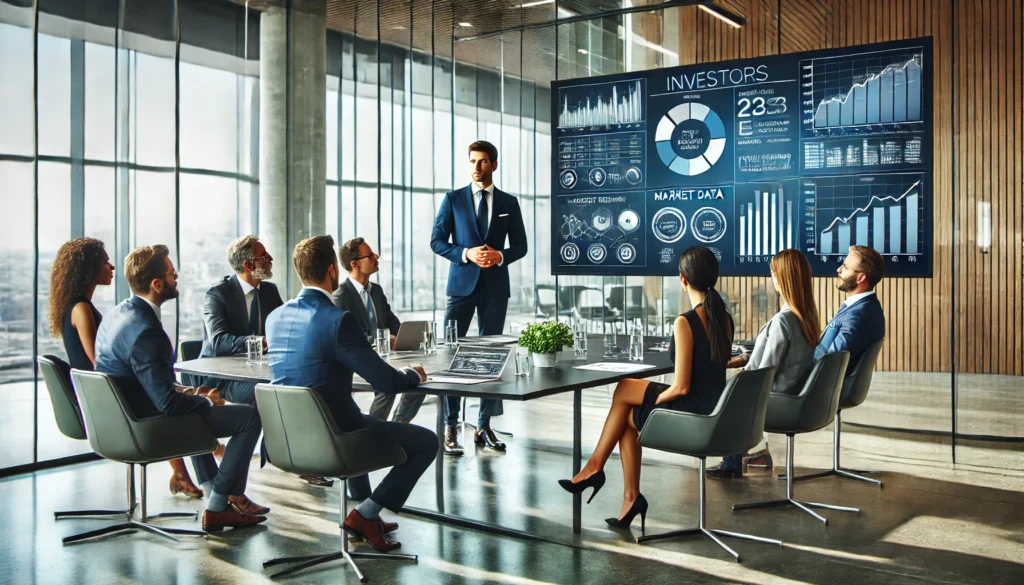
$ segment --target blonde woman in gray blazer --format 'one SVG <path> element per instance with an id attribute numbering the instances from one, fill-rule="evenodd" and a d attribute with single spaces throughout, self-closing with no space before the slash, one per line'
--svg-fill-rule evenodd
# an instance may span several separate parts
<path id="1" fill-rule="evenodd" d="M 813 296 L 810 264 L 804 255 L 796 249 L 786 249 L 774 256 L 770 264 L 773 285 L 782 299 L 782 309 L 760 330 L 751 353 L 732 358 L 727 366 L 749 369 L 776 367 L 776 372 L 772 392 L 794 394 L 799 392 L 813 364 L 814 349 L 820 334 L 820 324 Z M 771 455 L 767 448 L 751 455 L 741 454 L 725 457 L 720 466 L 707 469 L 707 476 L 717 479 L 741 478 L 746 466 L 751 463 L 772 467 Z"/>

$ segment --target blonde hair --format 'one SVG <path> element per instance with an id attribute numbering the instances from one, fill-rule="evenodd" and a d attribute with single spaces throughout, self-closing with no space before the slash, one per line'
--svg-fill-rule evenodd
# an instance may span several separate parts
<path id="1" fill-rule="evenodd" d="M 817 343 L 821 331 L 819 318 L 813 295 L 811 273 L 811 269 L 808 259 L 797 249 L 787 249 L 781 251 L 771 259 L 770 266 L 780 293 L 783 299 L 800 322 L 802 331 L 809 343 L 813 345 Z"/>

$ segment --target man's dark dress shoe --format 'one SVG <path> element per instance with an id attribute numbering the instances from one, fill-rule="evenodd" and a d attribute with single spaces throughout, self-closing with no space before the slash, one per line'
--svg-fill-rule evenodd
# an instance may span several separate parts
<path id="1" fill-rule="evenodd" d="M 334 484 L 334 480 L 325 477 L 313 475 L 300 475 L 300 478 L 306 481 L 311 485 L 323 487 L 332 487 Z"/>
<path id="2" fill-rule="evenodd" d="M 250 516 L 261 516 L 269 513 L 270 508 L 258 504 L 252 501 L 244 494 L 237 496 L 228 496 L 229 505 L 237 511 Z"/>
<path id="3" fill-rule="evenodd" d="M 498 440 L 493 430 L 488 426 L 478 428 L 474 435 L 474 440 L 476 445 L 485 447 L 492 450 L 504 452 L 506 449 L 506 444 Z"/>
<path id="4" fill-rule="evenodd" d="M 226 528 L 238 528 L 255 525 L 265 521 L 267 517 L 258 515 L 254 516 L 244 514 L 230 506 L 223 511 L 219 512 L 213 512 L 209 510 L 204 511 L 202 519 L 203 530 L 209 532 L 219 532 Z"/>
<path id="5" fill-rule="evenodd" d="M 462 456 L 464 453 L 464 449 L 458 442 L 458 434 L 457 425 L 453 424 L 447 424 L 444 436 L 444 451 L 445 455 L 454 456 Z"/>
<path id="6" fill-rule="evenodd" d="M 385 522 L 382 518 L 378 516 L 378 522 L 380 523 L 381 529 L 383 534 L 389 534 L 397 530 L 399 526 L 397 522 Z M 361 539 L 360 537 L 350 536 L 349 541 L 353 543 L 359 542 Z"/>
<path id="7" fill-rule="evenodd" d="M 738 469 L 724 469 L 720 466 L 706 468 L 705 473 L 707 477 L 714 479 L 731 479 L 735 478 L 738 479 L 742 478 L 742 471 Z"/>
<path id="8" fill-rule="evenodd" d="M 379 552 L 386 553 L 397 549 L 401 546 L 399 542 L 389 540 L 383 533 L 382 522 L 378 519 L 369 520 L 362 517 L 354 508 L 348 515 L 344 521 L 343 525 L 344 529 L 352 535 L 363 539 Z"/>

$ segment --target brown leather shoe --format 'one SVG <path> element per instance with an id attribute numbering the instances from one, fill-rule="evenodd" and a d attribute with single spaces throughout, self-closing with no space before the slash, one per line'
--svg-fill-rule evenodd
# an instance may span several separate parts
<path id="1" fill-rule="evenodd" d="M 228 501 L 230 506 L 243 514 L 254 516 L 260 516 L 269 513 L 270 508 L 258 504 L 250 500 L 245 494 L 237 496 L 229 496 Z"/>
<path id="2" fill-rule="evenodd" d="M 476 445 L 482 445 L 489 449 L 502 452 L 506 451 L 506 444 L 498 440 L 494 432 L 489 426 L 479 428 L 475 433 L 474 440 Z"/>
<path id="3" fill-rule="evenodd" d="M 226 528 L 240 528 L 255 525 L 265 521 L 267 517 L 258 515 L 254 516 L 244 514 L 230 506 L 223 511 L 219 512 L 213 512 L 209 510 L 204 511 L 202 519 L 203 530 L 209 532 L 219 532 Z"/>
<path id="4" fill-rule="evenodd" d="M 464 449 L 458 442 L 458 427 L 454 424 L 447 424 L 444 436 L 444 454 L 450 456 L 462 456 L 464 453 Z"/>
<path id="5" fill-rule="evenodd" d="M 397 530 L 399 526 L 397 522 L 386 522 L 380 517 L 378 517 L 378 522 L 380 523 L 383 534 L 389 534 Z M 354 536 L 350 536 L 349 539 L 350 542 L 355 543 L 360 542 L 362 539 L 359 537 Z"/>
<path id="6" fill-rule="evenodd" d="M 369 520 L 362 517 L 357 510 L 353 509 L 346 518 L 343 524 L 344 529 L 352 535 L 359 537 L 363 539 L 379 552 L 385 553 L 393 551 L 397 549 L 402 545 L 398 542 L 389 540 L 382 531 L 381 521 L 379 519 Z"/>
<path id="7" fill-rule="evenodd" d="M 204 492 L 199 488 L 193 484 L 189 477 L 173 473 L 168 485 L 172 495 L 182 495 L 187 498 L 196 499 L 200 499 L 204 496 Z"/>

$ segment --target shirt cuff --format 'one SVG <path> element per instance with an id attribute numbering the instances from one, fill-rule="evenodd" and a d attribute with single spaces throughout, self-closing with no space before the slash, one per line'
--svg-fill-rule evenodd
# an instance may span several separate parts
<path id="1" fill-rule="evenodd" d="M 468 263 L 468 248 L 464 248 L 463 251 L 462 258 L 462 262 L 464 263 Z"/>
<path id="2" fill-rule="evenodd" d="M 500 260 L 499 261 L 497 264 L 497 266 L 502 266 L 504 261 L 502 252 L 497 252 L 499 255 Z"/>

